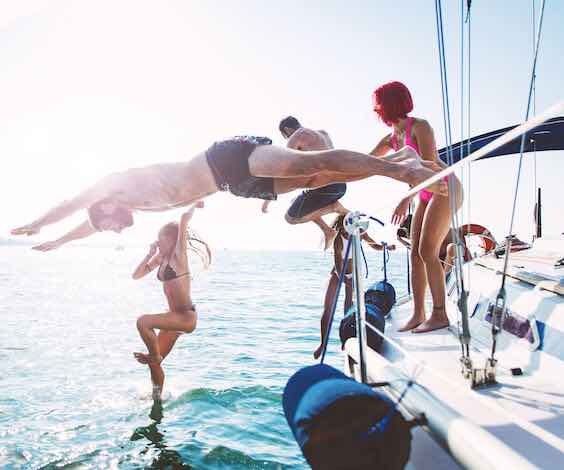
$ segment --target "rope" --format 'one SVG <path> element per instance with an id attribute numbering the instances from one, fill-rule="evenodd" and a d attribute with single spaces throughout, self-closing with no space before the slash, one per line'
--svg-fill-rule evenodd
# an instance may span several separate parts
<path id="1" fill-rule="evenodd" d="M 406 250 L 407 271 L 407 281 L 408 295 L 411 296 L 411 284 L 410 263 L 410 250 Z M 409 206 L 408 217 L 413 215 L 412 214 L 412 208 L 413 202 L 410 202 Z M 413 218 L 410 219 L 413 220 Z"/>
<path id="2" fill-rule="evenodd" d="M 368 268 L 367 258 L 363 248 L 362 243 L 360 245 L 361 250 L 361 254 L 362 254 L 365 266 L 366 273 L 365 275 L 365 279 L 368 279 L 368 273 L 369 275 Z"/>
<path id="3" fill-rule="evenodd" d="M 320 364 L 324 363 L 326 353 L 331 330 L 337 305 L 341 287 L 344 280 L 345 274 L 347 267 L 351 245 L 352 239 L 354 237 L 349 237 L 347 242 L 347 246 L 345 251 L 345 255 L 343 261 L 343 265 L 340 272 L 338 281 L 337 288 L 333 302 L 330 318 L 327 330 L 324 334 L 322 345 L 323 346 Z"/>
<path id="4" fill-rule="evenodd" d="M 375 221 L 381 225 L 383 228 L 386 224 L 379 219 L 373 216 L 369 216 L 368 215 L 369 219 Z M 363 216 L 367 216 L 366 214 L 360 214 Z"/>
<path id="5" fill-rule="evenodd" d="M 397 410 L 410 388 L 416 383 L 413 378 L 408 380 L 405 387 L 398 398 L 386 414 L 370 431 L 377 431 L 382 433 L 386 431 L 386 429 Z"/>
<path id="6" fill-rule="evenodd" d="M 383 243 L 383 265 L 382 269 L 384 272 L 384 282 L 387 282 L 387 264 L 389 260 L 390 256 L 390 255 L 389 251 L 387 247 L 387 243 Z"/>

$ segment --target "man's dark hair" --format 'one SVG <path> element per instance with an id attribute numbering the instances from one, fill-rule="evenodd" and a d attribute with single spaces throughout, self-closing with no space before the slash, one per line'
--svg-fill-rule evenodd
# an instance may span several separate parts
<path id="1" fill-rule="evenodd" d="M 95 230 L 100 231 L 99 223 L 103 218 L 108 218 L 120 223 L 124 228 L 134 225 L 133 216 L 131 210 L 115 203 L 109 197 L 93 204 L 87 209 L 90 223 Z"/>
<path id="2" fill-rule="evenodd" d="M 281 120 L 279 124 L 279 129 L 282 134 L 285 134 L 285 128 L 289 128 L 295 130 L 300 129 L 301 125 L 298 120 L 294 117 L 292 116 L 288 116 Z"/>

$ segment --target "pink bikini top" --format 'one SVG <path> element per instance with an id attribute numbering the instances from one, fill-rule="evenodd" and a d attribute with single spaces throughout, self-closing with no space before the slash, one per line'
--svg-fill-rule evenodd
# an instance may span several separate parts
<path id="1" fill-rule="evenodd" d="M 420 152 L 417 144 L 413 139 L 412 141 L 411 132 L 412 126 L 414 119 L 413 117 L 408 117 L 407 120 L 406 127 L 405 132 L 406 130 L 405 146 L 408 146 L 415 150 L 419 154 Z M 397 138 L 394 131 L 391 137 L 391 142 L 393 150 L 396 151 L 400 149 L 399 142 L 398 144 Z"/>
<path id="2" fill-rule="evenodd" d="M 413 139 L 412 141 L 411 132 L 412 126 L 414 119 L 413 117 L 407 117 L 406 130 L 405 146 L 408 146 L 415 150 L 419 155 L 420 153 L 417 143 Z M 419 196 L 421 200 L 428 202 L 432 197 L 433 193 L 425 189 L 424 189 L 419 192 Z M 391 142 L 393 150 L 398 151 L 399 147 L 395 133 L 393 133 L 391 137 Z M 448 176 L 443 178 L 444 182 L 448 181 Z"/>

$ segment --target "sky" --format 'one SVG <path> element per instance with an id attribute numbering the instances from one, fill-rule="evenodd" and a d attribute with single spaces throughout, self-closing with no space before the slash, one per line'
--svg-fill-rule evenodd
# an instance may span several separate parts
<path id="1" fill-rule="evenodd" d="M 409 2 L 324 0 L 269 2 L 254 0 L 229 1 L 65 0 L 0 1 L 0 152 L 2 164 L 0 238 L 9 236 L 9 229 L 27 223 L 110 172 L 159 162 L 187 160 L 219 139 L 244 133 L 271 136 L 278 145 L 284 143 L 277 130 L 279 119 L 292 113 L 307 127 L 328 130 L 336 147 L 368 152 L 389 130 L 373 115 L 370 97 L 375 86 L 396 79 L 408 85 L 416 102 L 413 115 L 427 119 L 434 128 L 438 146 L 445 145 L 434 5 L 432 0 L 414 0 Z M 524 121 L 533 47 L 532 0 L 490 2 L 475 0 L 472 7 L 470 128 L 473 135 Z M 206 207 L 194 218 L 194 227 L 215 248 L 274 249 L 319 249 L 320 232 L 314 225 L 290 226 L 282 218 L 295 194 L 281 196 L 267 215 L 260 212 L 260 200 L 246 200 L 222 193 L 206 199 Z M 507 234 L 516 176 L 517 158 L 506 157 L 475 163 L 463 174 L 467 196 L 461 219 L 488 226 L 499 239 Z M 537 72 L 536 108 L 539 112 L 564 98 L 562 90 L 564 29 L 564 2 L 547 1 Z M 342 203 L 350 209 L 367 211 L 387 220 L 407 186 L 389 179 L 376 177 L 350 185 Z M 537 183 L 543 188 L 544 226 L 546 236 L 564 233 L 560 187 L 564 170 L 562 153 L 538 154 L 536 167 Z M 454 141 L 460 140 L 460 14 L 458 1 L 443 1 L 448 74 Z M 120 244 L 152 242 L 161 224 L 180 218 L 181 210 L 157 214 L 137 213 L 135 226 L 121 234 L 96 234 L 96 241 Z M 514 230 L 523 240 L 531 237 L 533 225 L 534 158 L 526 156 Z M 37 240 L 52 240 L 84 219 L 83 213 L 43 230 Z M 379 238 L 391 237 L 391 227 L 376 233 Z"/>

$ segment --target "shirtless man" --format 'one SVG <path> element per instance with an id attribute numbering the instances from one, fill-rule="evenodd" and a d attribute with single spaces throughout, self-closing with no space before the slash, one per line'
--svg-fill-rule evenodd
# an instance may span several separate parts
<path id="1" fill-rule="evenodd" d="M 344 150 L 333 150 L 305 152 L 271 145 L 271 140 L 264 137 L 241 136 L 214 143 L 211 147 L 185 162 L 164 163 L 113 173 L 103 178 L 78 195 L 59 204 L 31 223 L 11 230 L 12 235 L 35 235 L 45 226 L 59 222 L 81 209 L 88 209 L 88 219 L 59 239 L 39 244 L 33 248 L 42 251 L 52 250 L 70 241 L 87 237 L 99 231 L 111 231 L 118 232 L 133 224 L 133 210 L 162 211 L 188 205 L 219 191 L 228 191 L 237 196 L 274 200 L 277 194 L 307 187 L 314 188 L 337 182 L 356 181 L 375 175 L 381 175 L 414 185 L 420 183 L 433 175 L 438 169 L 423 162 L 412 149 L 405 148 L 385 158 L 374 158 L 365 154 Z M 443 194 L 447 191 L 446 185 L 440 182 L 431 185 L 430 189 Z"/>
<path id="2" fill-rule="evenodd" d="M 324 250 L 330 248 L 338 232 L 325 223 L 321 216 L 331 213 L 343 215 L 349 212 L 337 201 L 346 193 L 346 183 L 336 183 L 314 189 L 305 191 L 293 201 L 285 216 L 286 221 L 291 224 L 299 224 L 313 222 L 322 230 L 325 239 Z M 280 133 L 287 139 L 287 147 L 295 150 L 308 151 L 328 150 L 333 148 L 332 142 L 327 132 L 323 130 L 314 130 L 303 127 L 295 117 L 289 116 L 280 121 L 279 126 Z M 267 212 L 267 207 L 271 201 L 265 201 L 262 208 L 262 212 Z M 307 179 L 305 186 L 309 187 Z"/>

